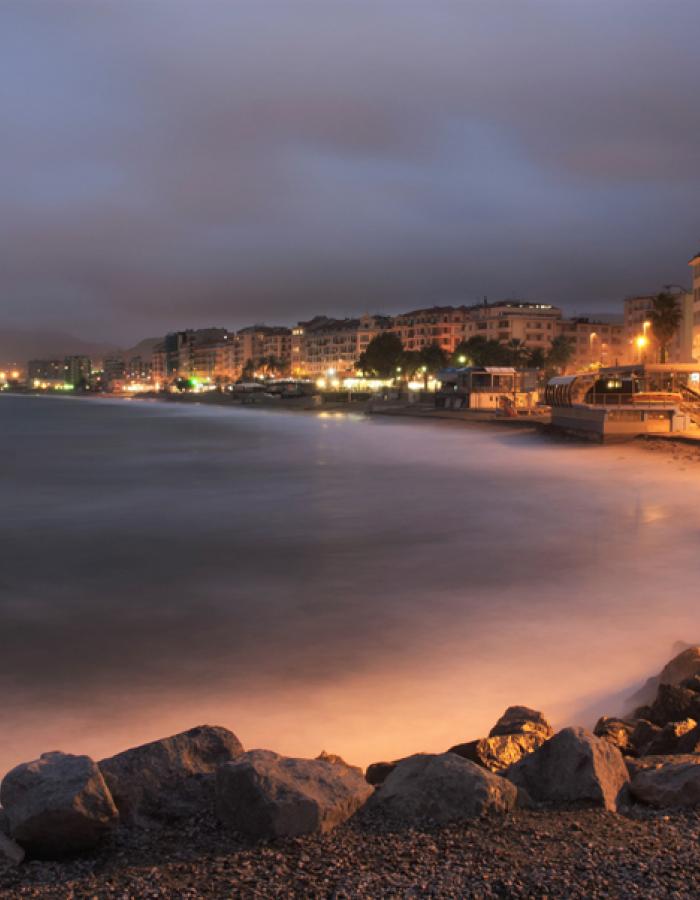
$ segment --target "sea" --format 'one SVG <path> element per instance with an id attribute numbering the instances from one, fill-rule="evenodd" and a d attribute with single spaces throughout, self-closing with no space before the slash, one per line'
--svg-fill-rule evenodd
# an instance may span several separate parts
<path id="1" fill-rule="evenodd" d="M 629 444 L 606 447 L 559 443 L 522 430 L 328 412 L 304 413 L 150 401 L 0 395 L 0 772 L 52 749 L 99 757 L 203 723 L 227 726 L 249 748 L 264 747 L 293 756 L 314 756 L 325 749 L 359 765 L 421 751 L 437 752 L 486 733 L 508 704 L 523 704 L 542 710 L 555 725 L 592 724 L 600 712 L 616 713 L 627 695 L 671 656 L 677 641 L 700 641 L 700 466 L 680 453 L 653 451 Z"/>

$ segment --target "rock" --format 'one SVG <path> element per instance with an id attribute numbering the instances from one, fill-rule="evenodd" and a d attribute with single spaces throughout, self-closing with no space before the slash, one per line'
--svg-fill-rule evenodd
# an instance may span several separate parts
<path id="1" fill-rule="evenodd" d="M 642 767 L 635 772 L 630 788 L 632 795 L 639 801 L 654 808 L 693 807 L 700 806 L 700 755 L 684 755 L 686 756 L 661 757 L 657 764 Z"/>
<path id="2" fill-rule="evenodd" d="M 326 751 L 322 751 L 316 759 L 328 762 L 335 765 L 341 765 L 361 774 L 362 776 L 362 769 L 359 767 L 350 765 L 340 756 L 336 754 L 328 753 Z"/>
<path id="3" fill-rule="evenodd" d="M 504 735 L 537 733 L 541 735 L 546 739 L 552 736 L 554 732 L 551 726 L 541 712 L 522 706 L 510 706 L 503 714 L 489 733 L 489 737 Z"/>
<path id="4" fill-rule="evenodd" d="M 700 694 L 684 687 L 663 684 L 659 686 L 656 698 L 651 706 L 649 717 L 652 722 L 662 727 L 669 723 L 689 718 L 700 720 Z"/>
<path id="5" fill-rule="evenodd" d="M 493 812 L 505 812 L 514 808 L 517 800 L 517 789 L 505 779 L 462 757 L 449 752 L 440 755 L 418 754 L 400 761 L 381 786 L 366 803 L 363 814 L 378 818 L 386 825 L 415 825 L 425 822 L 440 824 L 471 819 Z"/>
<path id="6" fill-rule="evenodd" d="M 624 754 L 628 754 L 636 752 L 631 737 L 635 728 L 635 724 L 626 720 L 618 718 L 603 716 L 597 722 L 594 729 L 594 735 L 605 739 L 615 746 Z"/>
<path id="7" fill-rule="evenodd" d="M 676 748 L 674 752 L 678 754 L 693 754 L 700 753 L 700 724 L 698 724 L 679 739 Z"/>
<path id="8" fill-rule="evenodd" d="M 10 834 L 10 827 L 9 818 L 6 812 L 0 807 L 0 833 L 9 836 Z"/>
<path id="9" fill-rule="evenodd" d="M 396 767 L 404 758 L 391 762 L 381 762 L 370 764 L 365 773 L 365 778 L 368 783 L 374 786 L 381 785 Z"/>
<path id="10" fill-rule="evenodd" d="M 108 788 L 96 763 L 90 757 L 53 752 L 44 754 L 37 760 L 19 765 L 6 775 L 0 788 L 0 800 L 8 817 L 12 838 L 31 854 L 40 857 L 52 858 L 93 848 L 118 823 L 118 813 Z"/>
<path id="11" fill-rule="evenodd" d="M 688 678 L 683 680 L 680 684 L 681 687 L 686 688 L 696 693 L 700 693 L 700 672 Z"/>
<path id="12" fill-rule="evenodd" d="M 662 670 L 658 675 L 648 679 L 644 686 L 629 699 L 630 708 L 652 704 L 660 685 L 667 685 L 676 686 L 686 679 L 700 673 L 700 646 L 689 646 L 676 655 Z"/>
<path id="13" fill-rule="evenodd" d="M 538 748 L 546 739 L 543 734 L 535 732 L 527 733 L 501 735 L 468 742 L 451 747 L 448 751 L 471 761 L 493 772 L 503 772 L 510 766 Z"/>
<path id="14" fill-rule="evenodd" d="M 142 745 L 101 761 L 99 765 L 123 820 L 130 822 L 154 820 L 177 820 L 213 808 L 215 773 L 219 765 L 241 755 L 244 751 L 239 739 L 230 731 L 221 727 L 203 725 L 170 737 Z"/>
<path id="15" fill-rule="evenodd" d="M 645 749 L 649 744 L 661 731 L 661 727 L 645 719 L 640 719 L 636 724 L 630 738 L 632 745 L 639 756 L 645 755 Z"/>
<path id="16" fill-rule="evenodd" d="M 365 801 L 373 790 L 358 770 L 323 760 L 287 758 L 270 751 L 255 750 L 219 767 L 216 778 L 216 810 L 220 821 L 249 837 L 268 839 L 329 831 L 349 818 Z"/>
<path id="17" fill-rule="evenodd" d="M 696 728 L 697 722 L 693 719 L 686 719 L 681 721 L 668 723 L 651 739 L 644 749 L 645 755 L 656 755 L 671 754 L 679 752 L 679 743 L 682 738 Z"/>
<path id="18" fill-rule="evenodd" d="M 18 865 L 22 863 L 25 856 L 25 852 L 23 848 L 11 838 L 0 831 L 0 859 L 4 858 L 14 865 Z"/>
<path id="19" fill-rule="evenodd" d="M 547 741 L 537 750 L 523 759 L 508 770 L 507 778 L 520 788 L 524 788 L 532 799 L 538 802 L 562 804 L 581 804 L 589 806 L 601 806 L 610 810 L 617 809 L 623 790 L 628 782 L 628 773 L 621 752 L 607 740 L 595 736 L 583 728 L 565 728 Z"/>

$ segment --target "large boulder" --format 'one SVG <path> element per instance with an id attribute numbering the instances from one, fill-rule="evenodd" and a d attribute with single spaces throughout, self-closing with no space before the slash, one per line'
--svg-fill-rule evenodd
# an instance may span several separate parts
<path id="1" fill-rule="evenodd" d="M 9 822 L 11 837 L 33 856 L 51 858 L 91 849 L 118 823 L 118 813 L 109 790 L 96 763 L 90 757 L 53 752 L 43 754 L 39 759 L 19 765 L 6 775 L 0 788 L 0 798 Z"/>
<path id="2" fill-rule="evenodd" d="M 471 819 L 493 812 L 504 812 L 514 808 L 517 800 L 517 789 L 505 779 L 464 758 L 449 752 L 440 755 L 418 754 L 400 761 L 381 786 L 366 803 L 363 812 L 389 826 L 409 826 L 427 822 L 440 824 Z"/>
<path id="3" fill-rule="evenodd" d="M 630 709 L 648 705 L 653 703 L 660 685 L 678 686 L 686 679 L 690 678 L 700 673 L 700 646 L 689 646 L 676 655 L 670 662 L 666 664 L 659 674 L 648 679 L 644 686 L 629 699 Z"/>
<path id="4" fill-rule="evenodd" d="M 630 787 L 633 797 L 644 804 L 657 808 L 688 807 L 700 807 L 700 754 L 651 758 L 647 765 L 639 766 L 634 773 Z"/>
<path id="5" fill-rule="evenodd" d="M 661 732 L 662 728 L 646 719 L 642 718 L 637 721 L 630 737 L 631 743 L 637 755 L 641 756 L 645 755 L 646 748 Z"/>
<path id="6" fill-rule="evenodd" d="M 4 833 L 0 831 L 0 860 L 5 859 L 14 865 L 18 865 L 25 859 L 25 851 L 18 843 Z"/>
<path id="7" fill-rule="evenodd" d="M 489 737 L 518 734 L 537 734 L 542 736 L 545 740 L 554 734 L 552 727 L 541 712 L 524 706 L 512 706 L 507 708 L 489 733 Z"/>
<path id="8" fill-rule="evenodd" d="M 500 735 L 476 740 L 453 746 L 448 751 L 471 761 L 493 772 L 500 773 L 542 745 L 546 739 L 543 734 L 535 732 L 527 733 Z"/>
<path id="9" fill-rule="evenodd" d="M 594 735 L 603 738 L 615 746 L 624 754 L 633 754 L 636 752 L 632 739 L 632 735 L 635 728 L 635 724 L 627 720 L 614 717 L 603 716 L 599 719 L 594 728 Z"/>
<path id="10" fill-rule="evenodd" d="M 644 754 L 655 755 L 672 754 L 680 752 L 680 744 L 683 737 L 694 730 L 697 726 L 697 722 L 693 719 L 686 719 L 678 722 L 671 722 L 664 726 L 649 742 L 644 749 Z"/>
<path id="11" fill-rule="evenodd" d="M 687 687 L 661 684 L 658 689 L 656 697 L 649 710 L 647 718 L 654 723 L 662 727 L 669 723 L 689 718 L 700 720 L 700 694 Z"/>
<path id="12" fill-rule="evenodd" d="M 325 833 L 345 821 L 366 801 L 372 790 L 360 771 L 348 766 L 317 759 L 286 758 L 270 751 L 255 750 L 219 767 L 216 778 L 216 808 L 218 819 L 238 832 L 257 839 L 269 839 L 313 833 Z"/>
<path id="13" fill-rule="evenodd" d="M 576 727 L 564 729 L 543 744 L 538 750 L 524 758 L 508 770 L 507 777 L 517 786 L 524 789 L 533 801 L 565 805 L 599 806 L 612 810 L 617 809 L 623 790 L 629 781 L 627 769 L 620 751 L 605 739 L 596 737 L 585 729 Z"/>
<path id="14" fill-rule="evenodd" d="M 365 774 L 365 779 L 370 785 L 377 786 L 383 783 L 400 762 L 406 758 L 401 759 L 389 762 L 384 761 L 370 764 L 367 768 Z"/>
<path id="15" fill-rule="evenodd" d="M 99 765 L 122 818 L 128 822 L 155 820 L 177 820 L 211 809 L 213 804 L 215 772 L 220 765 L 241 755 L 244 751 L 239 739 L 230 731 L 221 727 L 203 725 L 172 736 L 133 748 L 101 761 Z"/>
<path id="16" fill-rule="evenodd" d="M 361 767 L 354 766 L 348 763 L 340 756 L 336 754 L 326 752 L 325 750 L 322 750 L 320 754 L 315 758 L 336 765 L 344 766 L 362 775 L 362 771 Z"/>
<path id="17" fill-rule="evenodd" d="M 700 724 L 698 724 L 679 739 L 674 752 L 678 754 L 693 754 L 700 753 Z"/>

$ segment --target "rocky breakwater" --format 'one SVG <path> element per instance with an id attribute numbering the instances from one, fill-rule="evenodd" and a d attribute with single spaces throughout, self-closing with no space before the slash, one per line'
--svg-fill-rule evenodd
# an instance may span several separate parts
<path id="1" fill-rule="evenodd" d="M 509 834 L 516 854 L 518 822 L 531 831 L 535 820 L 555 830 L 571 811 L 596 810 L 607 821 L 645 821 L 659 810 L 700 810 L 700 648 L 686 648 L 645 687 L 644 701 L 627 715 L 601 718 L 593 732 L 577 726 L 555 731 L 542 713 L 525 706 L 510 706 L 485 736 L 453 744 L 442 753 L 416 753 L 397 760 L 372 764 L 365 772 L 326 752 L 314 759 L 289 758 L 268 750 L 245 750 L 238 738 L 224 727 L 203 726 L 137 747 L 100 761 L 60 752 L 47 753 L 8 772 L 0 786 L 0 870 L 23 872 L 23 860 L 99 858 L 101 868 L 124 855 L 120 848 L 158 844 L 172 852 L 172 834 L 187 835 L 199 848 L 208 841 L 213 845 L 225 838 L 239 851 L 266 854 L 262 846 L 305 840 L 337 842 L 384 841 L 376 835 L 414 835 L 421 832 L 458 834 L 444 829 L 474 828 L 499 835 L 507 854 Z"/>

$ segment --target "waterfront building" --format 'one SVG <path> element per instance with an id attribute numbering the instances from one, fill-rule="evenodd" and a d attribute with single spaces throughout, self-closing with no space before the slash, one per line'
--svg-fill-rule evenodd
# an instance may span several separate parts
<path id="1" fill-rule="evenodd" d="M 108 357 L 104 359 L 102 375 L 102 382 L 109 389 L 118 385 L 123 384 L 126 378 L 126 366 L 122 357 Z"/>
<path id="2" fill-rule="evenodd" d="M 89 384 L 92 371 L 92 364 L 90 358 L 86 356 L 75 355 L 64 358 L 64 382 L 74 387 L 78 387 L 85 386 Z"/>
<path id="3" fill-rule="evenodd" d="M 692 354 L 694 360 L 700 360 L 700 252 L 688 261 L 691 268 L 692 280 Z"/>
<path id="4" fill-rule="evenodd" d="M 274 359 L 280 369 L 287 370 L 291 364 L 292 350 L 292 330 L 282 326 L 268 326 L 261 323 L 241 329 L 236 332 L 235 352 L 232 357 L 233 368 L 236 373 L 236 377 L 241 377 L 244 368 L 250 363 L 255 371 L 266 367 L 270 360 Z"/>
<path id="5" fill-rule="evenodd" d="M 638 362 L 634 364 L 603 368 L 594 372 L 584 372 L 551 378 L 545 389 L 545 403 L 551 407 L 551 420 L 554 427 L 570 434 L 603 441 L 629 439 L 645 434 L 697 431 L 700 426 L 700 372 L 696 363 L 661 363 Z"/>
<path id="6" fill-rule="evenodd" d="M 607 321 L 585 317 L 578 317 L 571 319 L 562 319 L 559 323 L 558 333 L 570 340 L 573 352 L 568 368 L 577 371 L 603 366 L 619 365 L 626 359 L 623 321 Z"/>
<path id="7" fill-rule="evenodd" d="M 625 361 L 630 364 L 648 361 L 655 361 L 658 357 L 658 345 L 654 338 L 649 317 L 656 294 L 629 296 L 624 301 L 624 331 Z M 668 348 L 668 362 L 684 363 L 693 361 L 693 293 L 683 291 L 675 295 L 680 306 L 683 315 L 680 327 Z"/>
<path id="8" fill-rule="evenodd" d="M 395 316 L 391 330 L 400 337 L 405 350 L 417 352 L 431 345 L 437 345 L 448 355 L 452 354 L 460 342 L 468 336 L 467 326 L 470 321 L 470 310 L 466 307 L 436 306 L 431 308 L 418 309 Z"/>
<path id="9" fill-rule="evenodd" d="M 392 321 L 387 317 L 367 314 L 359 318 L 336 319 L 323 316 L 318 316 L 307 322 L 301 322 L 292 330 L 291 343 L 291 369 L 293 377 L 346 377 L 355 373 L 358 359 L 373 337 L 390 327 Z"/>
<path id="10" fill-rule="evenodd" d="M 63 386 L 65 383 L 65 360 L 61 359 L 34 359 L 27 362 L 27 381 L 30 386 L 39 387 L 39 386 L 54 387 Z"/>
<path id="11" fill-rule="evenodd" d="M 469 316 L 466 326 L 465 339 L 478 336 L 505 344 L 517 339 L 526 349 L 533 350 L 537 349 L 547 352 L 554 337 L 558 335 L 562 315 L 560 309 L 550 304 L 535 303 L 513 300 L 505 300 L 492 303 L 487 303 L 469 308 Z"/>

